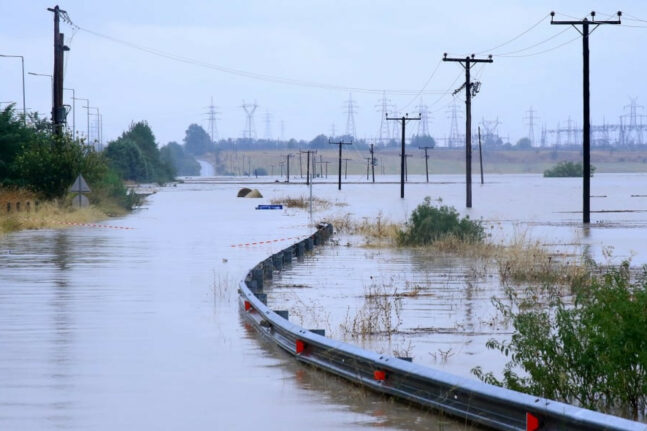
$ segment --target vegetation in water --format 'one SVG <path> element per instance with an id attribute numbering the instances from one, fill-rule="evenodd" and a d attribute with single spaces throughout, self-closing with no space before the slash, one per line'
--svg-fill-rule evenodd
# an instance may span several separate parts
<path id="1" fill-rule="evenodd" d="M 480 222 L 472 220 L 467 216 L 461 218 L 458 212 L 454 208 L 443 205 L 439 206 L 432 206 L 430 197 L 426 197 L 423 202 L 412 213 L 403 230 L 399 232 L 397 240 L 400 245 L 427 245 L 449 237 L 453 237 L 465 242 L 479 242 L 483 240 L 485 236 L 484 229 Z"/>
<path id="2" fill-rule="evenodd" d="M 522 294 L 512 291 L 506 301 L 496 302 L 500 312 L 513 323 L 514 333 L 509 343 L 492 339 L 487 344 L 487 348 L 499 350 L 510 359 L 503 371 L 503 376 L 500 380 L 491 372 L 485 373 L 479 366 L 471 371 L 485 382 L 569 403 L 576 403 L 584 407 L 626 416 L 636 419 L 645 414 L 647 403 L 647 266 L 638 277 L 632 277 L 627 261 L 620 266 L 612 268 L 585 281 L 573 285 L 574 295 L 570 297 L 563 294 L 560 289 L 550 285 L 530 289 Z"/>
<path id="3" fill-rule="evenodd" d="M 583 177 L 583 166 L 581 162 L 577 162 L 563 161 L 565 162 L 560 162 L 555 166 L 551 168 L 544 171 L 543 176 L 546 177 Z M 596 169 L 592 164 L 590 168 L 591 170 L 590 174 L 592 177 Z"/>

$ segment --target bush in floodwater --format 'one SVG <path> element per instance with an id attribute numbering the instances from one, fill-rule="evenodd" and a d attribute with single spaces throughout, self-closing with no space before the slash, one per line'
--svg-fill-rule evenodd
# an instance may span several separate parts
<path id="1" fill-rule="evenodd" d="M 575 288 L 573 301 L 565 302 L 558 289 L 543 286 L 542 291 L 520 296 L 510 295 L 508 303 L 498 302 L 499 309 L 514 325 L 514 334 L 509 342 L 489 340 L 486 347 L 499 350 L 511 359 L 505 366 L 502 379 L 498 380 L 492 373 L 484 373 L 479 366 L 471 371 L 485 382 L 569 403 L 576 403 L 584 407 L 636 418 L 645 415 L 647 403 L 647 268 L 633 281 L 626 261 L 619 267 L 610 269 Z"/>
<path id="2" fill-rule="evenodd" d="M 426 245 L 447 237 L 453 237 L 465 242 L 478 242 L 484 239 L 484 230 L 480 222 L 471 220 L 468 216 L 461 218 L 455 208 L 442 205 L 437 207 L 431 205 L 431 199 L 427 196 L 423 201 L 412 213 L 403 230 L 398 233 L 398 243 L 401 245 Z"/>
<path id="3" fill-rule="evenodd" d="M 583 166 L 581 162 L 573 162 L 565 161 L 559 163 L 555 166 L 551 168 L 544 171 L 543 176 L 546 177 L 583 177 Z M 590 168 L 591 172 L 590 171 L 591 178 L 597 168 L 591 164 Z"/>

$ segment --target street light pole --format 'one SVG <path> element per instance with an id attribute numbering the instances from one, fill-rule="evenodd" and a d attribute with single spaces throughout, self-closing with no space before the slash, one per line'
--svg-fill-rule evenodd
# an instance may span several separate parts
<path id="1" fill-rule="evenodd" d="M 90 138 L 89 133 L 89 99 L 83 98 L 75 98 L 75 100 L 81 100 L 86 102 L 86 106 L 83 108 L 87 109 L 87 130 L 86 139 L 89 143 Z"/>
<path id="2" fill-rule="evenodd" d="M 23 123 L 26 124 L 26 114 L 25 81 L 24 60 L 24 56 L 14 55 L 6 55 L 0 54 L 0 57 L 15 58 L 20 58 L 21 60 L 22 76 L 22 88 L 23 110 Z"/>

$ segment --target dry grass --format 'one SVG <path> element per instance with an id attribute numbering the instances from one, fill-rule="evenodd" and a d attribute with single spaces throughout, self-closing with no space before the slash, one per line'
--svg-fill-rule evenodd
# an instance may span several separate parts
<path id="1" fill-rule="evenodd" d="M 588 268 L 583 257 L 563 253 L 559 254 L 548 252 L 539 242 L 529 240 L 525 233 L 519 234 L 517 233 L 510 244 L 497 247 L 494 257 L 502 283 L 511 281 L 516 283 L 529 282 L 568 284 L 585 278 L 589 272 Z"/>
<path id="2" fill-rule="evenodd" d="M 568 284 L 586 277 L 589 271 L 584 258 L 566 253 L 551 253 L 538 242 L 530 239 L 528 233 L 516 231 L 510 243 L 498 244 L 488 241 L 475 242 L 463 240 L 454 236 L 447 236 L 428 245 L 413 247 L 421 250 L 436 253 L 445 253 L 496 265 L 502 283 L 512 282 L 517 283 L 530 282 Z M 376 218 L 364 218 L 360 221 L 354 220 L 349 213 L 329 220 L 339 233 L 363 236 L 367 247 L 397 247 L 398 233 L 404 226 L 385 219 L 380 212 Z"/>
<path id="3" fill-rule="evenodd" d="M 274 198 L 270 200 L 271 204 L 281 204 L 289 208 L 294 208 L 309 209 L 309 197 L 302 196 L 294 197 L 288 196 L 282 197 Z M 329 201 L 321 198 L 313 197 L 313 210 L 324 210 L 330 208 L 333 204 Z"/>
<path id="4" fill-rule="evenodd" d="M 65 227 L 67 223 L 86 223 L 108 218 L 105 212 L 95 207 L 91 207 L 79 209 L 62 205 L 57 202 L 42 202 L 36 212 L 35 210 L 0 214 L 0 234 L 4 234 L 15 231 L 26 229 L 60 228 Z"/>
<path id="5" fill-rule="evenodd" d="M 387 247 L 396 245 L 397 235 L 401 228 L 400 224 L 394 223 L 383 217 L 380 212 L 376 218 L 364 218 L 360 221 L 353 220 L 350 213 L 344 214 L 346 215 L 325 219 L 334 226 L 337 232 L 352 235 L 360 235 L 364 237 L 366 241 L 366 246 L 379 247 Z"/>
<path id="6" fill-rule="evenodd" d="M 344 338 L 359 339 L 366 339 L 375 335 L 384 335 L 390 338 L 398 329 L 402 323 L 401 316 L 402 305 L 401 298 L 398 294 L 397 289 L 392 286 L 384 284 L 373 284 L 365 288 L 364 302 L 352 317 L 348 308 L 344 322 L 340 324 L 340 329 Z"/>

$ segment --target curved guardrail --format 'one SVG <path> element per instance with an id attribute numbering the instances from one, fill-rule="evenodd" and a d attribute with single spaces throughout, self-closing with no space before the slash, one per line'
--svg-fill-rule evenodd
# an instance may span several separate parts
<path id="1" fill-rule="evenodd" d="M 262 335 L 271 340 L 299 360 L 375 390 L 399 398 L 495 429 L 515 431 L 556 430 L 606 430 L 647 431 L 647 424 L 639 423 L 562 403 L 486 384 L 482 382 L 453 375 L 401 359 L 368 351 L 346 343 L 326 338 L 323 330 L 308 330 L 290 322 L 287 310 L 269 310 L 263 288 L 265 281 L 271 279 L 274 270 L 280 270 L 295 258 L 302 258 L 306 252 L 325 242 L 334 233 L 332 224 L 320 224 L 313 235 L 273 255 L 253 268 L 241 282 L 239 302 L 243 314 Z"/>

